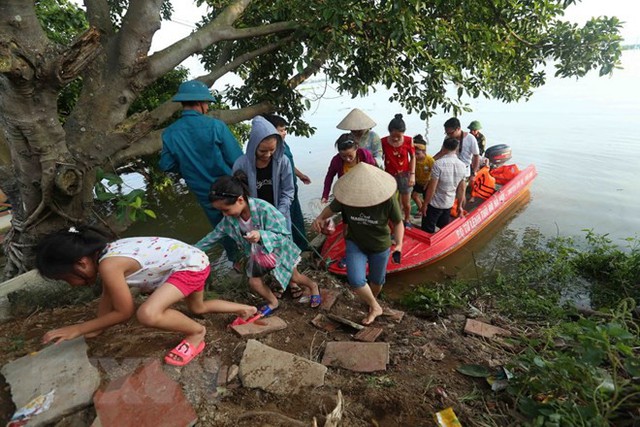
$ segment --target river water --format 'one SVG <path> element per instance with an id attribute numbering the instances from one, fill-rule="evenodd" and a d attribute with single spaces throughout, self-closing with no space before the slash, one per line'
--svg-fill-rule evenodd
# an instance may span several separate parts
<path id="1" fill-rule="evenodd" d="M 536 91 L 529 101 L 507 104 L 490 100 L 473 100 L 470 104 L 474 111 L 459 117 L 465 128 L 471 120 L 480 120 L 489 145 L 505 143 L 512 147 L 513 161 L 522 167 L 534 163 L 539 175 L 532 185 L 530 197 L 493 227 L 485 231 L 462 250 L 437 266 L 420 272 L 403 276 L 399 282 L 416 282 L 428 277 L 436 278 L 453 273 L 475 274 L 474 260 L 491 257 L 496 248 L 490 244 L 497 234 L 507 229 L 518 234 L 529 228 L 538 229 L 544 236 L 584 236 L 585 229 L 608 235 L 617 243 L 623 244 L 623 238 L 637 236 L 640 229 L 640 193 L 637 176 L 640 170 L 640 139 L 635 128 L 640 125 L 640 50 L 623 52 L 622 67 L 611 77 L 598 77 L 596 72 L 580 80 L 550 78 L 547 84 Z M 330 160 L 335 153 L 333 142 L 342 132 L 334 127 L 352 108 L 357 107 L 368 113 L 378 124 L 374 129 L 382 136 L 386 135 L 386 126 L 395 113 L 402 113 L 407 124 L 407 134 L 427 133 L 426 124 L 417 114 L 408 114 L 399 105 L 388 102 L 389 92 L 381 88 L 365 97 L 353 99 L 338 96 L 325 81 L 316 81 L 303 86 L 302 92 L 311 99 L 322 93 L 323 98 L 312 102 L 312 108 L 304 118 L 318 130 L 311 138 L 287 136 L 298 168 L 312 178 L 312 184 L 306 186 L 300 183 L 300 198 L 305 215 L 310 219 L 315 213 L 312 208 L 321 195 L 324 176 Z M 174 200 L 157 200 L 153 207 L 160 215 L 160 220 L 136 225 L 126 234 L 153 234 L 173 236 L 190 242 L 195 241 L 208 231 L 208 223 L 189 195 L 183 195 Z M 429 153 L 436 153 L 444 136 L 442 124 L 451 115 L 439 113 L 428 121 Z"/>

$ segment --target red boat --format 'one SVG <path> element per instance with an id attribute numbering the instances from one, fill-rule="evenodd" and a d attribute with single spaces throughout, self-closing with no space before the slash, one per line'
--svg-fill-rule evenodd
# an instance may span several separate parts
<path id="1" fill-rule="evenodd" d="M 455 219 L 444 228 L 433 234 L 425 232 L 417 227 L 405 229 L 401 263 L 397 264 L 393 263 L 390 256 L 386 274 L 392 274 L 422 267 L 433 263 L 455 252 L 497 218 L 522 195 L 527 192 L 537 173 L 534 165 L 530 165 L 497 189 L 493 195 L 475 206 L 471 206 L 469 211 L 466 215 Z M 345 246 L 342 223 L 336 225 L 336 231 L 327 237 L 320 254 L 329 264 L 328 268 L 330 272 L 339 275 L 346 275 L 346 268 L 338 262 L 345 257 Z"/>

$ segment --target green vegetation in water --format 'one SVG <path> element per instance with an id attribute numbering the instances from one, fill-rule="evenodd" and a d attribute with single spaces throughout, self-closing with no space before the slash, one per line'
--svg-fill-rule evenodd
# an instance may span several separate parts
<path id="1" fill-rule="evenodd" d="M 588 229 L 584 246 L 566 238 L 545 239 L 536 231 L 528 230 L 519 244 L 512 234 L 503 236 L 499 258 L 493 264 L 505 266 L 499 273 L 492 268 L 474 280 L 458 280 L 421 287 L 406 297 L 403 303 L 415 312 L 429 316 L 442 316 L 452 312 L 479 309 L 486 314 L 504 315 L 514 321 L 527 322 L 529 332 L 511 342 L 515 345 L 514 357 L 508 367 L 515 375 L 502 397 L 532 426 L 574 426 L 635 425 L 640 419 L 640 326 L 633 314 L 640 297 L 640 252 L 638 238 L 627 239 L 627 248 L 616 247 L 606 235 L 598 235 Z M 593 309 L 589 318 L 583 317 L 566 296 L 572 292 L 587 292 Z"/>

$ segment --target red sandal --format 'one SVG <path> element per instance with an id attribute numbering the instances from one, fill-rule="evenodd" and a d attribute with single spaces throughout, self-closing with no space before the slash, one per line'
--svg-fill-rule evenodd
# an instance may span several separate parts
<path id="1" fill-rule="evenodd" d="M 182 340 L 180 344 L 179 344 L 166 355 L 164 359 L 165 363 L 175 366 L 184 366 L 193 360 L 196 356 L 202 352 L 205 346 L 205 342 L 204 340 L 195 348 L 187 340 Z M 173 355 L 181 359 L 178 360 L 169 356 Z"/>

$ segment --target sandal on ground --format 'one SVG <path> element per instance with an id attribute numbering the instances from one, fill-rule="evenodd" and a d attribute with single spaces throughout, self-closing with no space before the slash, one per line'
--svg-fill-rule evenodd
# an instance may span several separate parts
<path id="1" fill-rule="evenodd" d="M 285 291 L 285 290 L 281 288 L 276 288 L 278 289 L 272 289 L 272 292 L 277 299 L 281 299 Z"/>
<path id="2" fill-rule="evenodd" d="M 297 285 L 293 286 L 290 285 L 290 292 L 293 299 L 298 299 L 302 297 L 304 292 L 302 288 L 301 287 Z"/>
<path id="3" fill-rule="evenodd" d="M 338 263 L 338 268 L 343 269 L 347 268 L 346 267 L 346 257 L 343 257 Z"/>
<path id="4" fill-rule="evenodd" d="M 205 346 L 205 341 L 203 340 L 198 346 L 194 348 L 192 344 L 185 340 L 182 340 L 180 344 L 179 344 L 166 355 L 164 359 L 165 363 L 175 366 L 184 366 L 193 360 L 196 356 L 202 352 Z M 173 358 L 169 356 L 173 355 L 179 358 L 179 360 Z"/>
<path id="5" fill-rule="evenodd" d="M 312 308 L 316 308 L 320 306 L 322 302 L 322 298 L 321 295 L 311 295 L 310 298 L 310 307 Z"/>
<path id="6" fill-rule="evenodd" d="M 268 317 L 272 315 L 279 307 L 272 308 L 267 304 L 265 304 L 258 309 L 258 313 L 260 313 L 262 318 L 263 317 Z"/>

